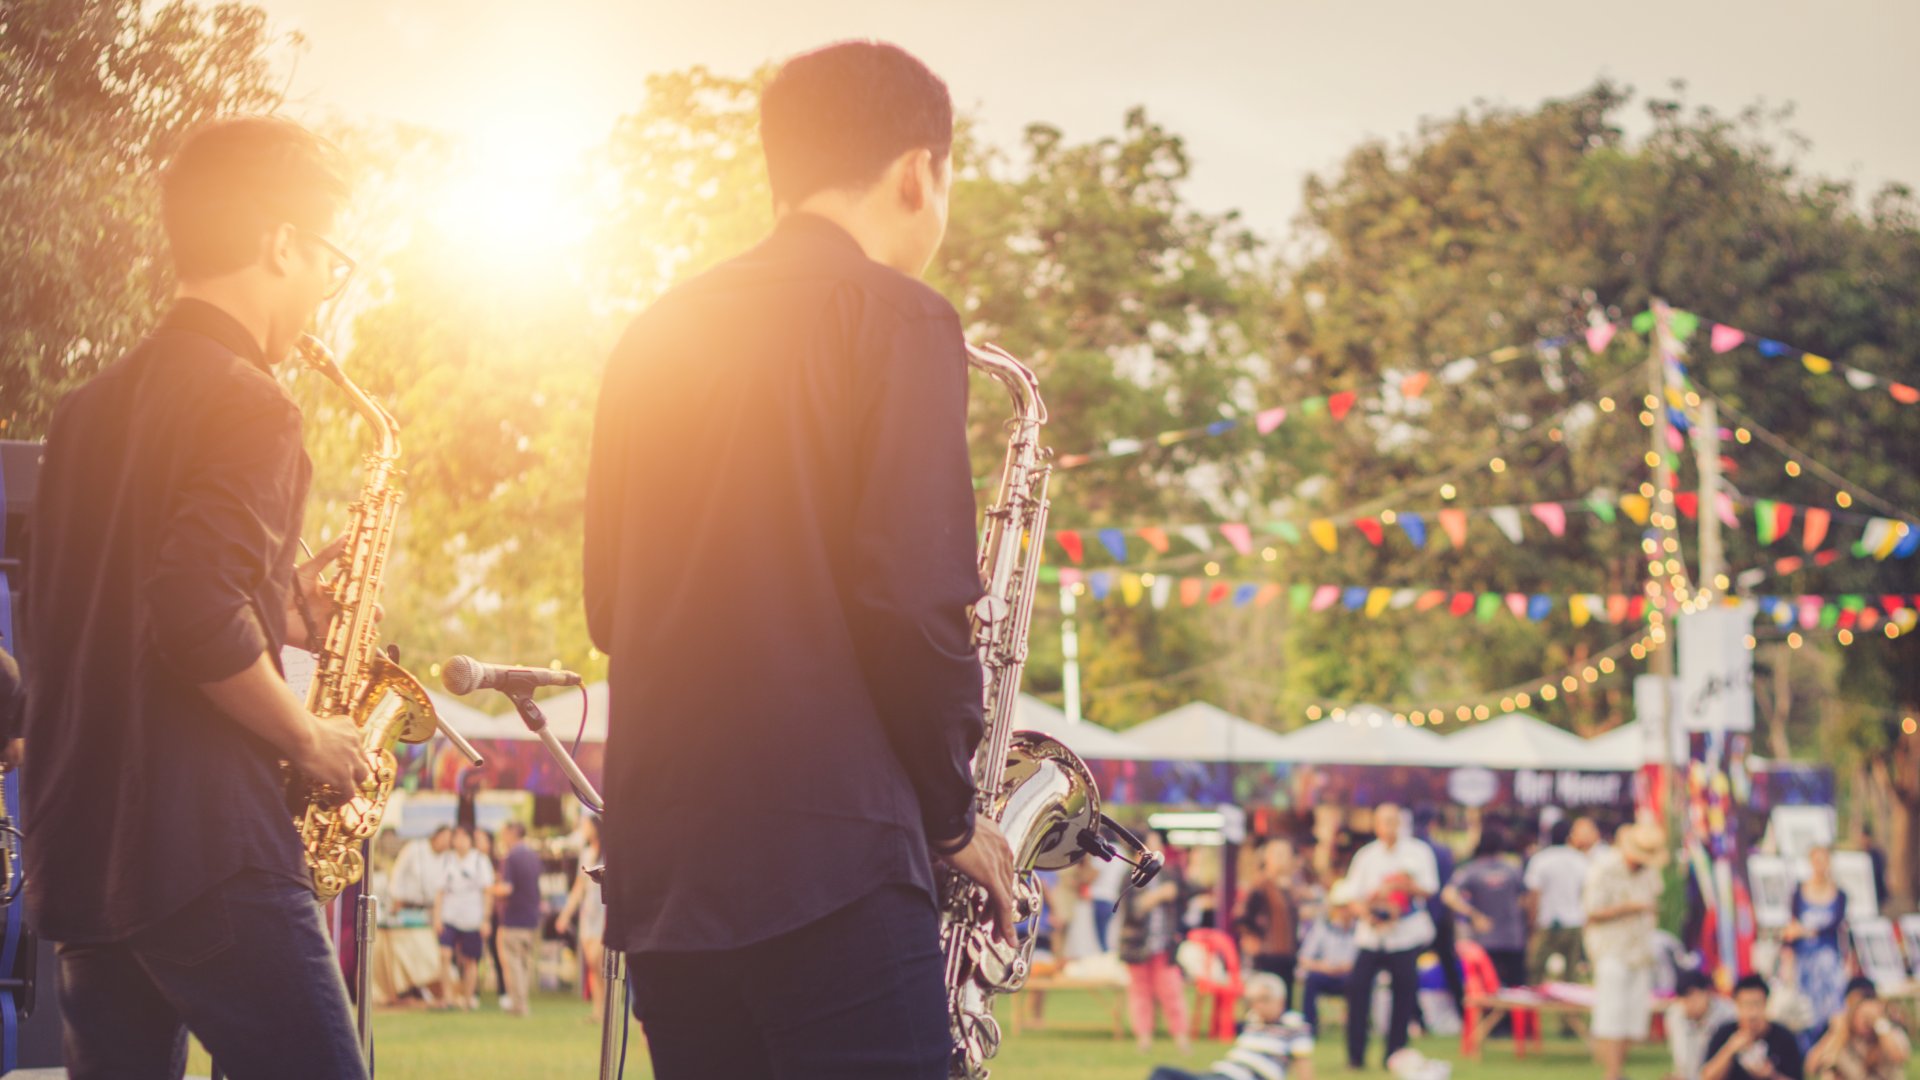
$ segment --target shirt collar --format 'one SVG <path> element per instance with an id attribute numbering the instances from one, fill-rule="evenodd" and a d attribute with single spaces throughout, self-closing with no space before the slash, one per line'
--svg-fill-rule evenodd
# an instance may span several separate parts
<path id="1" fill-rule="evenodd" d="M 183 331 L 210 338 L 271 375 L 271 370 L 260 343 L 237 319 L 216 305 L 194 298 L 183 298 L 176 301 L 163 318 L 159 328 Z"/>
<path id="2" fill-rule="evenodd" d="M 864 251 L 852 234 L 831 219 L 810 212 L 792 211 L 780 218 L 773 231 L 772 239 L 784 243 L 797 243 L 866 257 Z"/>

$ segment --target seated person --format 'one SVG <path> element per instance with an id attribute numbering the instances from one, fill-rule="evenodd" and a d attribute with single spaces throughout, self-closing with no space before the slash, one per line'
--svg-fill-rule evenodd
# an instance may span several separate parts
<path id="1" fill-rule="evenodd" d="M 1827 1033 L 1809 1052 L 1806 1063 L 1808 1075 L 1816 1080 L 1903 1080 L 1912 1050 L 1907 1035 L 1886 1013 L 1886 1008 L 1871 980 L 1861 978 L 1849 983 L 1844 1010 L 1829 1024 Z"/>
<path id="2" fill-rule="evenodd" d="M 1701 1080 L 1804 1080 L 1803 1061 L 1794 1032 L 1769 1020 L 1767 1013 L 1769 989 L 1764 977 L 1751 974 L 1743 977 L 1736 983 L 1733 994 L 1736 1019 L 1716 1030 L 1707 1047 L 1707 1059 L 1700 1071 Z"/>
<path id="3" fill-rule="evenodd" d="M 1709 1041 L 1719 1028 L 1736 1020 L 1732 1003 L 1718 993 L 1711 977 L 1697 970 L 1684 970 L 1678 974 L 1675 999 L 1665 1008 L 1664 1023 L 1672 1058 L 1669 1080 L 1699 1080 L 1701 1069 L 1706 1060 Z"/>
<path id="4" fill-rule="evenodd" d="M 1353 968 L 1358 949 L 1354 939 L 1354 926 L 1358 916 L 1357 895 L 1351 885 L 1342 878 L 1329 890 L 1325 913 L 1309 927 L 1300 947 L 1297 963 L 1302 992 L 1302 1013 L 1311 1032 L 1318 1036 L 1318 1003 L 1322 994 L 1344 999 L 1347 980 Z"/>
<path id="5" fill-rule="evenodd" d="M 1313 1037 L 1299 1014 L 1286 1011 L 1287 991 L 1285 981 L 1269 973 L 1256 973 L 1248 977 L 1244 994 L 1248 1010 L 1239 1036 L 1225 1058 L 1212 1064 L 1203 1075 L 1165 1066 L 1155 1069 L 1148 1080 L 1312 1080 Z"/>

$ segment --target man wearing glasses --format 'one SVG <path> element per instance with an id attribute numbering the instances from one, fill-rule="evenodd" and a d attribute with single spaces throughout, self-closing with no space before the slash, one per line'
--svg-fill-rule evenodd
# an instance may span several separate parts
<path id="1" fill-rule="evenodd" d="M 291 122 L 247 117 L 210 124 L 190 135 L 161 180 L 162 211 L 178 285 L 176 301 L 145 341 L 61 402 L 52 419 L 34 517 L 29 575 L 25 814 L 34 831 L 26 850 L 28 919 L 59 947 L 67 1068 L 74 1079 L 180 1077 L 190 1029 L 233 1078 L 364 1078 L 343 981 L 326 936 L 284 796 L 280 760 L 338 791 L 350 790 L 368 771 L 350 721 L 311 716 L 281 676 L 280 647 L 306 643 L 295 593 L 312 591 L 317 564 L 294 561 L 311 468 L 301 444 L 301 414 L 273 376 L 322 302 L 342 289 L 352 265 L 324 238 L 347 194 L 324 142 Z"/>

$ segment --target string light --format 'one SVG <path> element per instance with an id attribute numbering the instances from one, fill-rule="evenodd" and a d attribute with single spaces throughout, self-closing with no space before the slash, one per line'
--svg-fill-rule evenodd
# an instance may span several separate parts
<path id="1" fill-rule="evenodd" d="M 1604 396 L 1599 399 L 1598 405 L 1601 411 L 1609 413 L 1614 412 L 1616 408 L 1616 404 L 1613 398 L 1609 396 Z"/>
<path id="2" fill-rule="evenodd" d="M 1835 499 L 1838 506 L 1842 508 L 1847 508 L 1851 506 L 1853 502 L 1852 496 L 1847 491 L 1841 491 L 1836 494 Z"/>
<path id="3" fill-rule="evenodd" d="M 1793 460 L 1788 460 L 1785 464 L 1785 471 L 1789 477 L 1798 477 L 1801 473 L 1801 468 L 1798 462 Z"/>
<path id="4" fill-rule="evenodd" d="M 1220 565 L 1216 562 L 1209 561 L 1204 567 L 1204 571 L 1207 576 L 1217 576 L 1220 572 Z"/>
<path id="5" fill-rule="evenodd" d="M 1397 520 L 1397 513 L 1391 509 L 1386 509 L 1381 512 L 1379 516 L 1382 523 L 1389 525 L 1395 524 Z"/>
<path id="6" fill-rule="evenodd" d="M 1444 500 L 1453 500 L 1457 495 L 1457 490 L 1452 483 L 1444 483 L 1439 490 L 1439 493 Z"/>
<path id="7" fill-rule="evenodd" d="M 1489 461 L 1489 469 L 1496 474 L 1504 473 L 1508 465 L 1502 457 L 1495 457 Z"/>

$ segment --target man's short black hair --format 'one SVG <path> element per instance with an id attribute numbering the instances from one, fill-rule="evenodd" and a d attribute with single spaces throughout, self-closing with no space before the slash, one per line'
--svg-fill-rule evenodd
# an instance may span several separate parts
<path id="1" fill-rule="evenodd" d="M 285 222 L 317 235 L 328 232 L 347 195 L 347 186 L 339 170 L 336 152 L 330 143 L 292 121 L 270 117 L 238 117 L 209 122 L 190 132 L 162 176 L 162 216 L 177 276 L 183 280 L 201 279 L 243 269 L 259 256 L 261 236 Z"/>
<path id="2" fill-rule="evenodd" d="M 795 205 L 821 190 L 864 187 L 876 181 L 889 163 L 908 151 L 930 149 L 938 166 L 952 151 L 954 115 L 948 88 L 922 62 L 894 44 L 848 40 L 790 58 L 761 94 L 760 130 L 772 192 L 777 204 Z"/>
<path id="3" fill-rule="evenodd" d="M 1555 846 L 1563 846 L 1567 844 L 1570 838 L 1573 823 L 1571 819 L 1563 818 L 1552 825 L 1549 832 L 1550 843 Z"/>
<path id="4" fill-rule="evenodd" d="M 443 824 L 436 827 L 431 834 L 431 837 L 438 837 L 444 834 L 451 834 L 455 826 Z"/>
<path id="5" fill-rule="evenodd" d="M 1687 969 L 1679 972 L 1676 981 L 1676 996 L 1683 996 L 1696 991 L 1713 991 L 1715 984 L 1711 976 L 1704 972 L 1696 969 Z"/>
<path id="6" fill-rule="evenodd" d="M 1878 997 L 1877 985 L 1871 978 L 1864 976 L 1855 976 L 1848 981 L 1845 990 L 1845 996 L 1862 995 L 1864 999 L 1873 999 Z"/>
<path id="7" fill-rule="evenodd" d="M 1747 991 L 1757 991 L 1765 997 L 1770 995 L 1770 988 L 1765 978 L 1759 974 L 1751 973 L 1740 978 L 1734 985 L 1733 992 L 1735 996 Z"/>

